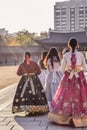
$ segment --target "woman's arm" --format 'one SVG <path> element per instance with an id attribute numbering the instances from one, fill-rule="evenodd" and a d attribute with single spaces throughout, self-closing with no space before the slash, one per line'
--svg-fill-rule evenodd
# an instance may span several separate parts
<path id="1" fill-rule="evenodd" d="M 35 65 L 35 72 L 38 76 L 41 72 L 41 70 L 38 64 L 36 62 Z"/>
<path id="2" fill-rule="evenodd" d="M 23 75 L 23 73 L 22 64 L 20 64 L 17 71 L 17 75 L 19 76 Z"/>

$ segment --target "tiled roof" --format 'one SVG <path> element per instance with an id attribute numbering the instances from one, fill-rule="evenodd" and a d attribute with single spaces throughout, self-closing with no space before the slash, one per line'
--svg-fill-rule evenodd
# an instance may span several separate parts
<path id="1" fill-rule="evenodd" d="M 37 43 L 42 44 L 66 44 L 71 37 L 73 37 L 77 39 L 78 43 L 86 44 L 87 42 L 87 38 L 86 34 L 87 36 L 86 31 L 76 32 L 64 32 L 66 33 L 62 32 L 50 31 L 50 33 L 48 34 L 50 34 L 48 38 L 47 38 L 36 40 Z"/>

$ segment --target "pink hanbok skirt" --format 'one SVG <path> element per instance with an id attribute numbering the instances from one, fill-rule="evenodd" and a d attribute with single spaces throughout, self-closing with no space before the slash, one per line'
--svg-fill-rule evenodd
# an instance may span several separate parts
<path id="1" fill-rule="evenodd" d="M 70 124 L 71 119 L 72 120 L 76 128 L 77 127 L 83 127 L 87 126 L 87 88 L 86 79 L 84 74 L 83 71 L 81 71 L 77 74 L 72 77 L 72 79 L 69 79 L 69 77 L 70 73 L 66 71 L 65 72 L 61 80 L 60 84 L 56 93 L 53 99 L 51 107 L 51 111 L 48 114 L 48 116 L 49 120 L 50 120 L 59 124 Z"/>

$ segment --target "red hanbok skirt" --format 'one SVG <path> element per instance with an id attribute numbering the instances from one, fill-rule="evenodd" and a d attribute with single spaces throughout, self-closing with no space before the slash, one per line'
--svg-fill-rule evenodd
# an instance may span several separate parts
<path id="1" fill-rule="evenodd" d="M 52 106 L 51 110 L 48 114 L 48 117 L 50 120 L 59 124 L 70 124 L 71 119 L 72 120 L 76 128 L 77 127 L 82 127 L 87 126 L 87 88 L 86 79 L 84 74 L 83 71 L 80 71 L 78 74 L 78 76 L 74 75 L 71 80 L 70 78 L 69 80 L 69 77 L 70 73 L 66 71 L 63 76 L 57 91 L 54 97 L 52 102 Z"/>

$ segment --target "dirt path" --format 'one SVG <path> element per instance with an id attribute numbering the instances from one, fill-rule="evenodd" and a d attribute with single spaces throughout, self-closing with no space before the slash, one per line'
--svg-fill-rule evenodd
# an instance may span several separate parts
<path id="1" fill-rule="evenodd" d="M 10 85 L 19 81 L 20 77 L 21 76 L 17 76 L 16 73 L 16 72 L 18 68 L 18 66 L 0 66 L 0 89 L 1 89 Z"/>

